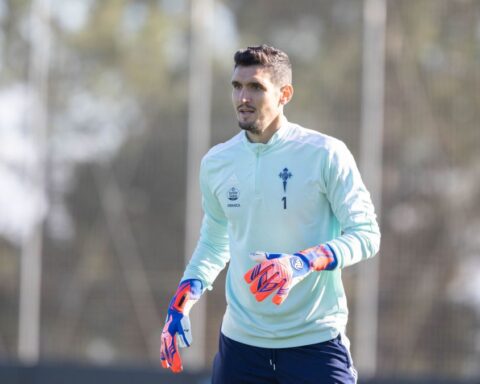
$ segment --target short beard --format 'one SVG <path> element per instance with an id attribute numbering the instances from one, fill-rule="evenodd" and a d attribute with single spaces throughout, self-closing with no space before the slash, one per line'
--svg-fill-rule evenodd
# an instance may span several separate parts
<path id="1" fill-rule="evenodd" d="M 257 135 L 261 133 L 261 131 L 255 123 L 243 123 L 239 122 L 238 124 L 241 129 L 249 132 L 253 134 Z"/>

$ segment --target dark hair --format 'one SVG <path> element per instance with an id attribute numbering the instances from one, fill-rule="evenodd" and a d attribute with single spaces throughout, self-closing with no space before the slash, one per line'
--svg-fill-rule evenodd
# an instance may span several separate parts
<path id="1" fill-rule="evenodd" d="M 271 68 L 272 81 L 276 82 L 278 85 L 291 84 L 292 80 L 292 67 L 288 55 L 279 49 L 264 44 L 260 46 L 250 46 L 245 49 L 239 50 L 234 55 L 235 68 L 239 66 L 251 66 L 258 65 Z"/>

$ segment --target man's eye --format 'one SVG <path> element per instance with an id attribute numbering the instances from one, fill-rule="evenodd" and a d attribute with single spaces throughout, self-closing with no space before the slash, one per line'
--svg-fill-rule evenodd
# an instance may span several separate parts
<path id="1" fill-rule="evenodd" d="M 233 88 L 236 89 L 240 89 L 241 87 L 241 85 L 237 83 L 232 84 Z"/>

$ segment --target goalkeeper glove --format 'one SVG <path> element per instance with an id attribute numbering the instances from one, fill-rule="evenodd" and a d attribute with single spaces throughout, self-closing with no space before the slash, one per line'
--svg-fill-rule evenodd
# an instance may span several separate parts
<path id="1" fill-rule="evenodd" d="M 197 279 L 188 279 L 181 282 L 175 294 L 170 302 L 164 327 L 161 336 L 161 340 L 160 355 L 161 363 L 164 368 L 169 368 L 176 373 L 181 372 L 183 368 L 181 358 L 177 347 L 189 347 L 192 342 L 192 338 L 190 326 L 189 313 L 192 307 L 200 297 L 202 293 L 203 286 L 201 281 Z"/>
<path id="2" fill-rule="evenodd" d="M 337 266 L 337 259 L 331 248 L 327 245 L 318 245 L 293 254 L 256 252 L 249 255 L 255 261 L 260 263 L 252 268 L 245 274 L 244 279 L 250 286 L 250 290 L 258 302 L 262 301 L 272 293 L 276 293 L 272 299 L 273 303 L 280 305 L 287 297 L 291 289 L 313 271 L 332 270 Z"/>

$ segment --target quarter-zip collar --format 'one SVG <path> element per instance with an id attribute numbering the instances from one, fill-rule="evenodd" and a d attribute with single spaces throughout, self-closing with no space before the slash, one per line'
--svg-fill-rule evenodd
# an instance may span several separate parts
<path id="1" fill-rule="evenodd" d="M 281 125 L 279 129 L 275 132 L 267 143 L 255 143 L 250 141 L 247 136 L 246 132 L 243 132 L 242 140 L 247 148 L 256 154 L 263 153 L 270 150 L 276 146 L 284 141 L 288 133 L 289 129 L 289 124 L 288 120 L 284 117 Z"/>

